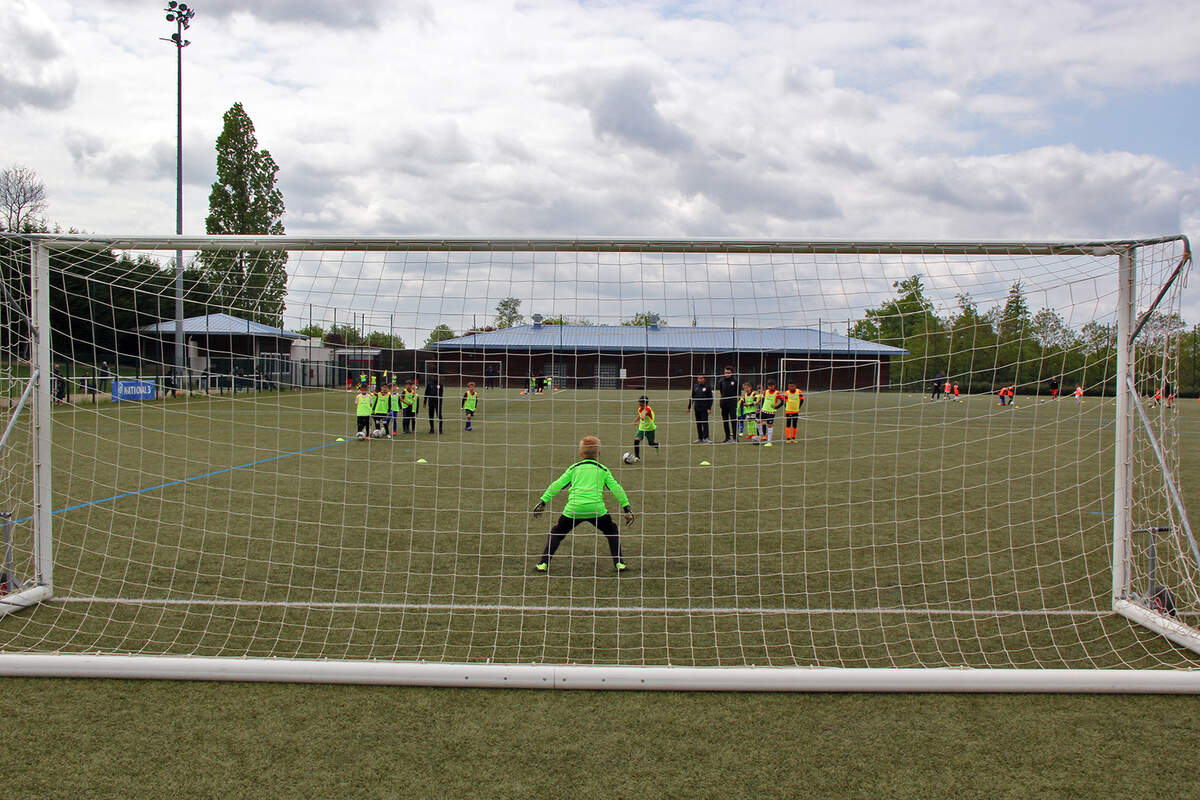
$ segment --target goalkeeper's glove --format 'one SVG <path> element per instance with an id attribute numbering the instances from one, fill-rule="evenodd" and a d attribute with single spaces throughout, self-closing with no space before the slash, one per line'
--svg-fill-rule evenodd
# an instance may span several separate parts
<path id="1" fill-rule="evenodd" d="M 541 514 L 545 507 L 545 502 L 539 501 L 532 510 L 532 515 L 537 516 Z"/>
<path id="2" fill-rule="evenodd" d="M 625 506 L 623 509 L 625 522 L 627 526 L 632 525 L 635 520 L 635 515 L 634 515 L 630 506 Z"/>

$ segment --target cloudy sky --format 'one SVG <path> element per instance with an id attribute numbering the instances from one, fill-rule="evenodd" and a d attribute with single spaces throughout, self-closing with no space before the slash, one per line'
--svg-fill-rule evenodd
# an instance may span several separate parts
<path id="1" fill-rule="evenodd" d="M 185 57 L 185 232 L 202 232 L 222 113 L 240 100 L 278 164 L 288 233 L 334 235 L 503 235 L 921 239 L 1112 238 L 1200 231 L 1200 159 L 1195 141 L 1200 92 L 1200 14 L 1180 0 L 1062 2 L 733 2 L 367 0 L 198 0 Z M 50 222 L 98 233 L 174 232 L 175 54 L 159 3 L 142 0 L 5 0 L 0 5 L 0 106 L 7 146 L 0 162 L 33 167 L 48 184 Z"/>

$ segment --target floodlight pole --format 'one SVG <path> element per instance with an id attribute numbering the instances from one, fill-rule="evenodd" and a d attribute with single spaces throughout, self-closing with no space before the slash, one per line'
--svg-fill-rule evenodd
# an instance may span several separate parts
<path id="1" fill-rule="evenodd" d="M 175 22 L 177 30 L 169 39 L 162 39 L 175 45 L 177 50 L 177 154 L 176 177 L 176 235 L 182 235 L 183 231 L 182 100 L 182 50 L 191 42 L 183 39 L 182 32 L 190 26 L 196 10 L 185 3 L 179 3 L 171 0 L 165 9 L 167 22 Z M 175 380 L 182 383 L 186 370 L 184 331 L 184 291 L 182 249 L 176 249 L 175 254 L 175 347 L 174 363 Z"/>

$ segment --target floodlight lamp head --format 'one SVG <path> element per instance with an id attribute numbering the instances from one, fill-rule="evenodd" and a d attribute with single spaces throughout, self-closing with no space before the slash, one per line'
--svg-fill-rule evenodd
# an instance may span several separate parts
<path id="1" fill-rule="evenodd" d="M 174 13 L 169 13 L 167 14 L 166 15 L 166 20 L 170 22 L 174 22 L 176 17 Z"/>
<path id="2" fill-rule="evenodd" d="M 180 2 L 179 7 L 181 11 L 187 12 L 189 7 L 186 3 L 181 3 Z"/>
<path id="3" fill-rule="evenodd" d="M 174 9 L 177 7 L 178 3 L 174 0 L 169 0 L 168 4 L 167 4 L 169 9 Z"/>

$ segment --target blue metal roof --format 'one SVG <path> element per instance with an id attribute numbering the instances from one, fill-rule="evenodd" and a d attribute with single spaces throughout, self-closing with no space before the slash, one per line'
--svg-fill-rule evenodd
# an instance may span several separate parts
<path id="1" fill-rule="evenodd" d="M 654 327 L 598 325 L 592 326 L 568 325 L 523 325 L 458 337 L 433 344 L 431 348 L 439 350 L 518 350 L 606 352 L 719 352 L 753 351 L 888 356 L 907 354 L 906 350 L 820 330 L 807 328 L 767 328 L 739 329 L 719 327 L 663 326 Z"/>
<path id="2" fill-rule="evenodd" d="M 183 319 L 183 330 L 185 335 L 247 335 L 294 339 L 304 339 L 304 335 L 223 313 L 218 313 Z M 175 321 L 171 320 L 155 324 L 143 326 L 139 330 L 147 333 L 174 334 L 176 329 Z"/>

